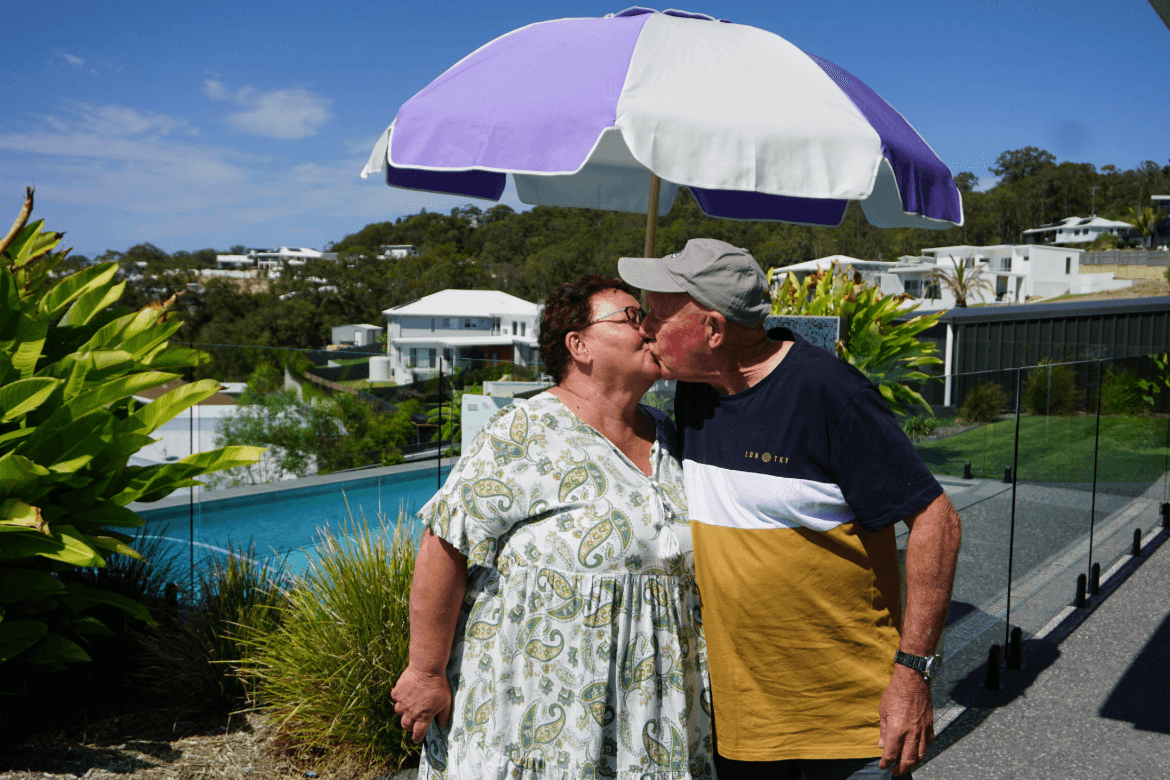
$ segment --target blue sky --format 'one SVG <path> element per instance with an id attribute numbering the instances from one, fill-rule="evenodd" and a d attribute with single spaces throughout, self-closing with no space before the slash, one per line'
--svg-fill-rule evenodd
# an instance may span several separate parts
<path id="1" fill-rule="evenodd" d="M 208 247 L 300 245 L 319 248 L 369 224 L 426 209 L 445 211 L 467 200 L 411 193 L 358 177 L 371 147 L 402 103 L 470 51 L 515 27 L 549 18 L 605 15 L 628 6 L 601 2 L 313 2 L 147 3 L 46 1 L 5 7 L 6 41 L 0 52 L 0 223 L 14 218 L 27 183 L 37 187 L 37 213 L 50 228 L 67 231 L 67 244 L 87 256 L 148 241 L 170 251 Z M 954 172 L 969 169 L 990 185 L 987 168 L 1003 150 L 1035 144 L 1069 160 L 1129 168 L 1148 158 L 1165 165 L 1170 155 L 1170 34 L 1146 0 L 1039 2 L 862 2 L 829 0 L 807 3 L 745 0 L 680 6 L 770 30 L 858 75 L 904 114 Z M 503 201 L 520 208 L 510 185 Z"/>

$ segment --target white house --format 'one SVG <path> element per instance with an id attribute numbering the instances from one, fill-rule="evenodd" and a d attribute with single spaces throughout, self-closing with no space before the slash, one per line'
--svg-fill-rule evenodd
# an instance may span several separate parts
<path id="1" fill-rule="evenodd" d="M 446 373 L 456 366 L 469 366 L 478 361 L 495 363 L 502 362 L 528 366 L 538 362 L 537 326 L 539 315 L 538 305 L 499 291 L 461 290 L 448 289 L 384 312 L 387 317 L 387 355 L 390 359 L 392 379 L 400 384 L 431 376 L 441 370 Z"/>
<path id="2" fill-rule="evenodd" d="M 840 268 L 850 267 L 867 280 L 875 280 L 884 294 L 906 294 L 910 296 L 907 306 L 918 304 L 925 310 L 950 309 L 956 305 L 954 294 L 932 276 L 936 270 L 953 271 L 955 260 L 971 269 L 982 268 L 981 276 L 990 283 L 992 290 L 968 299 L 967 303 L 1015 303 L 1069 293 L 1078 294 L 1129 287 L 1133 282 L 1114 279 L 1111 273 L 1079 274 L 1080 249 L 1038 245 L 1010 245 L 980 246 L 960 245 L 924 249 L 919 257 L 905 256 L 896 261 L 865 261 L 839 255 L 798 263 L 778 270 L 793 273 L 800 279 L 818 270 L 826 270 L 836 261 Z M 783 280 L 781 275 L 774 274 L 774 286 Z"/>
<path id="3" fill-rule="evenodd" d="M 250 253 L 256 260 L 257 267 L 264 269 L 279 271 L 284 265 L 299 266 L 310 260 L 338 260 L 338 253 L 332 253 L 322 252 L 308 248 L 282 246 L 278 248 Z"/>
<path id="4" fill-rule="evenodd" d="M 382 330 L 379 326 L 367 324 L 351 324 L 347 325 L 331 327 L 331 344 L 340 345 L 369 346 L 376 344 L 377 339 L 376 334 Z"/>
<path id="5" fill-rule="evenodd" d="M 1125 222 L 1104 219 L 1096 216 L 1086 218 L 1070 217 L 1058 222 L 1023 231 L 1025 244 L 1056 244 L 1091 243 L 1102 235 L 1108 234 L 1119 236 L 1133 232 L 1134 226 Z"/>
<path id="6" fill-rule="evenodd" d="M 382 245 L 381 248 L 383 250 L 382 254 L 378 255 L 376 259 L 399 259 L 411 256 L 419 256 L 419 250 L 412 245 Z"/>

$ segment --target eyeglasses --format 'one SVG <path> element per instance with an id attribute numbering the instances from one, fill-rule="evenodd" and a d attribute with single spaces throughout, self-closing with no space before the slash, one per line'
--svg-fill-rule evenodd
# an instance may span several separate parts
<path id="1" fill-rule="evenodd" d="M 636 306 L 628 306 L 610 312 L 586 324 L 581 329 L 603 321 L 620 322 L 620 320 L 610 320 L 609 318 L 618 313 L 624 313 L 628 324 L 636 328 L 640 326 L 646 314 L 644 310 Z"/>

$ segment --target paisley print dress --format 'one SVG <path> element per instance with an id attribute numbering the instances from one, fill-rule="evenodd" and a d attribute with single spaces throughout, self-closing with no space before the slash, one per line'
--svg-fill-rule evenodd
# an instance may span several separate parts
<path id="1" fill-rule="evenodd" d="M 442 490 L 418 513 L 428 528 L 468 556 L 468 584 L 447 672 L 454 694 L 452 719 L 446 729 L 433 722 L 425 740 L 419 780 L 504 780 L 508 778 L 710 778 L 714 775 L 709 683 L 681 466 L 669 450 L 675 440 L 671 421 L 653 409 L 659 438 L 651 453 L 652 475 L 648 477 L 607 439 L 577 417 L 553 394 L 544 393 L 501 410 L 455 467 Z"/>

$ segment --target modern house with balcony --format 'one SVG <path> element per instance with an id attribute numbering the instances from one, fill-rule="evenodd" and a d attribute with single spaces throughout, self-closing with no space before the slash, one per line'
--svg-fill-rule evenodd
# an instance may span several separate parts
<path id="1" fill-rule="evenodd" d="M 528 366 L 538 362 L 537 326 L 539 315 L 538 305 L 499 291 L 448 289 L 384 312 L 387 318 L 387 355 L 390 359 L 391 376 L 396 383 L 402 384 L 429 377 L 439 372 L 448 373 L 454 368 L 501 362 Z"/>
<path id="2" fill-rule="evenodd" d="M 896 261 L 865 261 L 839 255 L 799 263 L 779 270 L 793 273 L 800 279 L 819 270 L 827 270 L 835 261 L 841 269 L 850 267 L 865 279 L 875 281 L 884 294 L 905 294 L 910 296 L 907 306 L 918 304 L 925 311 L 954 308 L 956 304 L 954 294 L 935 279 L 935 271 L 953 271 L 955 261 L 969 269 L 982 268 L 981 277 L 990 283 L 992 290 L 968 299 L 967 303 L 1021 303 L 1030 299 L 1051 297 L 1064 294 L 1079 294 L 1124 288 L 1132 285 L 1132 281 L 1115 279 L 1112 273 L 1079 274 L 1081 249 L 1038 245 L 1009 245 L 979 246 L 960 245 L 923 249 L 920 256 L 905 256 Z"/>

